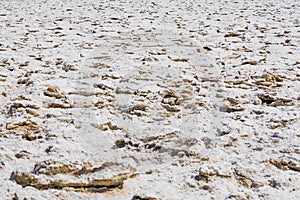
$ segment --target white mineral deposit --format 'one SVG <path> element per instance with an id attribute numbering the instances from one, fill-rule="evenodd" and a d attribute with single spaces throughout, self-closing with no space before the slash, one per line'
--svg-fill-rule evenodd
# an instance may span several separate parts
<path id="1" fill-rule="evenodd" d="M 263 0 L 241 1 L 211 0 L 124 0 L 120 1 L 102 0 L 1 0 L 0 8 L 0 199 L 7 200 L 168 200 L 258 200 L 300 200 L 300 11 L 300 0 Z"/>

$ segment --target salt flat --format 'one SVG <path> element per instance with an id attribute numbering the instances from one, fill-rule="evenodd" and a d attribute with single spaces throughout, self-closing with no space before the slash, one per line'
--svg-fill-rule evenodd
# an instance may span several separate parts
<path id="1" fill-rule="evenodd" d="M 234 1 L 143 1 L 56 1 L 24 1 L 1 1 L 0 12 L 0 101 L 1 105 L 0 120 L 0 199 L 144 199 L 300 199 L 299 163 L 300 97 L 300 1 Z"/>

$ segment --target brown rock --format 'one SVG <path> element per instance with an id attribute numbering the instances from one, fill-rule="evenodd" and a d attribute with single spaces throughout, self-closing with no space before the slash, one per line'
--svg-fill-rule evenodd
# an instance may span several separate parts
<path id="1" fill-rule="evenodd" d="M 15 157 L 18 158 L 25 158 L 29 155 L 27 154 L 31 154 L 27 151 L 23 150 L 15 154 Z"/>
<path id="2" fill-rule="evenodd" d="M 241 35 L 241 34 L 230 32 L 232 33 L 225 34 L 224 37 L 237 37 Z"/>
<path id="3" fill-rule="evenodd" d="M 6 129 L 9 130 L 27 130 L 38 131 L 39 129 L 39 125 L 35 122 L 29 119 L 30 120 L 15 122 L 7 123 L 6 125 Z"/>
<path id="4" fill-rule="evenodd" d="M 174 59 L 173 60 L 173 61 L 178 62 L 188 62 L 189 59 L 187 58 L 176 58 Z"/>
<path id="5" fill-rule="evenodd" d="M 32 173 L 16 171 L 12 171 L 10 179 L 14 181 L 18 184 L 24 187 L 30 186 L 35 188 L 39 190 L 58 189 L 63 189 L 68 191 L 89 192 L 104 192 L 109 191 L 115 189 L 122 189 L 125 180 L 129 178 L 134 176 L 134 169 L 129 166 L 125 166 L 121 164 L 117 163 L 105 163 L 98 167 L 92 167 L 85 165 L 79 171 L 78 167 L 81 165 L 75 165 L 71 163 L 64 163 L 52 161 L 45 161 L 47 162 L 37 163 Z M 64 174 L 64 176 L 58 175 L 60 174 Z"/>
<path id="6" fill-rule="evenodd" d="M 112 130 L 117 130 L 120 128 L 118 126 L 112 125 L 112 124 L 110 121 L 104 124 L 99 125 L 98 128 L 103 131 Z"/>
<path id="7" fill-rule="evenodd" d="M 134 195 L 131 200 L 157 200 L 157 198 L 145 196 L 146 197 L 142 197 L 138 195 Z"/>
<path id="8" fill-rule="evenodd" d="M 119 139 L 115 141 L 115 145 L 119 148 L 125 147 L 126 143 L 124 139 Z"/>
<path id="9" fill-rule="evenodd" d="M 38 134 L 30 130 L 26 130 L 25 134 L 22 136 L 22 138 L 27 140 L 30 141 L 36 140 L 37 139 L 42 137 Z"/>
<path id="10" fill-rule="evenodd" d="M 52 102 L 49 103 L 45 106 L 48 108 L 58 108 L 65 109 L 72 108 L 72 106 L 70 104 L 66 103 Z"/>
<path id="11" fill-rule="evenodd" d="M 17 83 L 18 84 L 27 84 L 30 79 L 31 78 L 25 78 L 23 79 L 19 79 Z"/>
<path id="12" fill-rule="evenodd" d="M 171 106 L 168 104 L 161 104 L 163 108 L 165 108 L 167 111 L 172 112 L 178 112 L 181 110 L 179 109 L 175 106 Z"/>
<path id="13" fill-rule="evenodd" d="M 50 86 L 44 91 L 44 95 L 51 97 L 54 97 L 59 99 L 60 98 L 65 98 L 65 96 L 62 90 L 60 89 L 56 86 Z"/>
<path id="14" fill-rule="evenodd" d="M 225 101 L 224 105 L 220 108 L 221 111 L 226 112 L 236 112 L 245 110 L 245 108 L 241 106 L 239 102 L 236 100 L 232 98 L 227 98 Z"/>

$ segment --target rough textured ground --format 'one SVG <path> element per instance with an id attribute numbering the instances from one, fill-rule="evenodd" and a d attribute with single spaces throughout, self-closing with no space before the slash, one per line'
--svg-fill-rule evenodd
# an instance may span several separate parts
<path id="1" fill-rule="evenodd" d="M 0 9 L 0 199 L 171 199 L 300 199 L 300 146 L 300 103 L 300 1 L 220 1 L 78 1 L 34 1 L 2 0 Z"/>

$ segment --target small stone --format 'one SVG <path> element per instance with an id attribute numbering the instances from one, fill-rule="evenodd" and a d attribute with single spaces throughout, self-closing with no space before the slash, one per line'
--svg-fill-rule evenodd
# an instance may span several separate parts
<path id="1" fill-rule="evenodd" d="M 24 79 L 19 79 L 17 83 L 18 84 L 24 84 L 29 83 L 27 82 L 31 79 L 30 78 L 26 78 Z"/>
<path id="2" fill-rule="evenodd" d="M 40 136 L 36 134 L 32 131 L 31 130 L 27 130 L 23 136 L 21 137 L 24 139 L 29 140 L 27 141 L 32 141 L 37 139 L 41 137 Z"/>
<path id="3" fill-rule="evenodd" d="M 49 108 L 57 108 L 66 109 L 71 108 L 73 107 L 69 104 L 65 103 L 51 102 L 47 104 L 46 107 Z"/>
<path id="4" fill-rule="evenodd" d="M 175 106 L 171 106 L 168 104 L 162 104 L 162 107 L 166 109 L 167 111 L 172 112 L 178 112 L 181 110 L 179 109 Z"/>
<path id="5" fill-rule="evenodd" d="M 21 151 L 15 154 L 15 157 L 19 159 L 20 158 L 26 158 L 28 155 L 30 153 L 24 150 Z"/>
<path id="6" fill-rule="evenodd" d="M 173 60 L 173 61 L 178 62 L 188 62 L 189 59 L 187 58 L 176 58 L 174 59 Z"/>
<path id="7" fill-rule="evenodd" d="M 241 35 L 241 34 L 230 32 L 232 33 L 225 34 L 224 37 L 237 37 Z"/>
<path id="8" fill-rule="evenodd" d="M 13 195 L 12 200 L 19 200 L 19 198 L 17 194 L 18 193 L 14 193 L 14 197 Z"/>
<path id="9" fill-rule="evenodd" d="M 224 105 L 221 108 L 220 106 L 220 111 L 227 112 L 236 112 L 245 110 L 245 108 L 238 104 L 240 103 L 236 100 L 232 98 L 227 98 L 225 101 Z"/>
<path id="10" fill-rule="evenodd" d="M 44 95 L 51 97 L 54 97 L 60 99 L 58 98 L 63 98 L 66 96 L 62 93 L 64 92 L 56 86 L 50 86 L 44 91 Z"/>
<path id="11" fill-rule="evenodd" d="M 119 139 L 115 141 L 115 145 L 119 148 L 125 147 L 126 143 L 124 139 Z"/>
<path id="12" fill-rule="evenodd" d="M 99 125 L 98 128 L 103 131 L 112 130 L 118 130 L 119 128 L 120 127 L 113 125 L 110 121 L 104 124 Z"/>
<path id="13" fill-rule="evenodd" d="M 131 199 L 132 200 L 157 200 L 157 198 L 151 197 L 147 197 L 149 196 L 145 197 L 142 197 L 138 195 L 134 195 Z"/>

